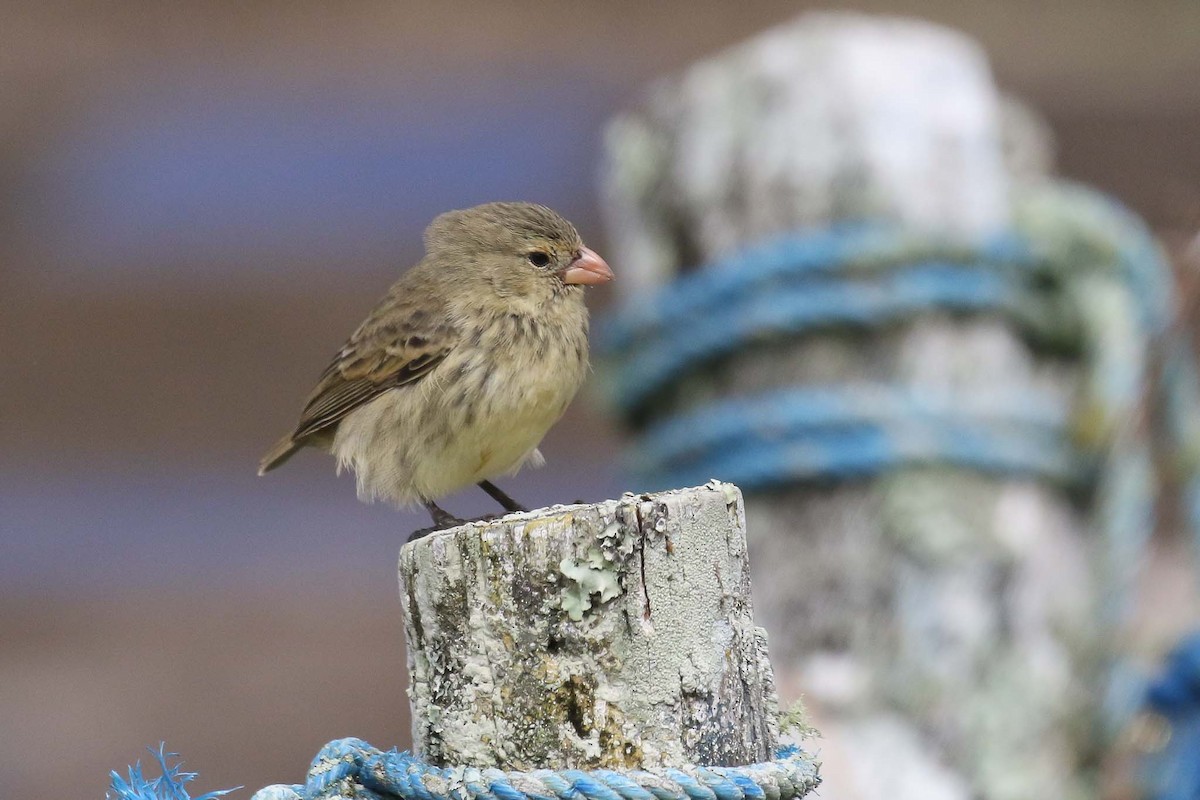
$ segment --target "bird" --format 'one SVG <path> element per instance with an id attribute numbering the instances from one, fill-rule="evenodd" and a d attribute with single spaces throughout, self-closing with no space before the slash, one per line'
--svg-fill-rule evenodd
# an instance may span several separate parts
<path id="1" fill-rule="evenodd" d="M 604 259 L 584 244 L 573 224 L 546 206 L 524 202 L 495 202 L 440 214 L 425 228 L 425 257 L 400 276 L 330 362 L 307 397 L 296 426 L 267 451 L 259 464 L 259 476 L 277 468 L 304 446 L 321 449 L 335 456 L 338 471 L 353 471 L 360 500 L 385 500 L 400 508 L 424 505 L 434 524 L 413 536 L 461 524 L 462 520 L 437 505 L 437 500 L 475 483 L 510 513 L 527 510 L 491 481 L 545 461 L 537 445 L 564 412 L 588 373 L 588 311 L 584 301 L 584 288 L 609 282 L 614 274 Z"/>

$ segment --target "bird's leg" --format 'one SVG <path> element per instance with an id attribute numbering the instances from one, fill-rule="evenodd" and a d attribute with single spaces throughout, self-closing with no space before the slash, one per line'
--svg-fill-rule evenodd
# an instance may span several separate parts
<path id="1" fill-rule="evenodd" d="M 430 500 L 426 500 L 422 502 L 431 515 L 433 522 L 437 529 L 442 529 L 456 526 L 464 524 L 464 520 L 458 518 L 446 511 Z"/>
<path id="2" fill-rule="evenodd" d="M 478 486 L 483 489 L 486 493 L 500 504 L 509 513 L 525 512 L 529 510 L 515 501 L 506 493 L 494 484 L 487 480 L 478 482 Z"/>
<path id="3" fill-rule="evenodd" d="M 430 527 L 416 530 L 409 537 L 407 541 L 411 542 L 424 537 L 434 532 L 464 524 L 464 520 L 458 518 L 441 508 L 432 501 L 426 499 L 423 503 L 431 515 L 434 525 Z"/>

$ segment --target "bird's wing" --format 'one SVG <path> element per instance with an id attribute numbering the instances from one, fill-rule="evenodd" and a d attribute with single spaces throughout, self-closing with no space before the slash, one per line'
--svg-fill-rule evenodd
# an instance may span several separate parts
<path id="1" fill-rule="evenodd" d="M 352 411 L 391 389 L 416 382 L 433 370 L 448 354 L 457 340 L 457 332 L 441 313 L 432 313 L 429 308 L 392 297 L 355 332 L 326 369 L 308 399 L 292 437 L 293 441 L 299 441 L 335 424 Z"/>

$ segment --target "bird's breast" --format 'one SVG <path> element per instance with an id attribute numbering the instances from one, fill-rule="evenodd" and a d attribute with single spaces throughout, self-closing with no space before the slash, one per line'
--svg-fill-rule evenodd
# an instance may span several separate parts
<path id="1" fill-rule="evenodd" d="M 473 339 L 479 342 L 466 349 L 458 371 L 462 374 L 453 387 L 447 386 L 454 405 L 464 409 L 462 439 L 477 443 L 482 474 L 499 474 L 517 466 L 562 415 L 581 385 L 586 374 L 588 359 L 586 329 L 581 326 L 548 326 L 543 322 L 519 315 L 506 315 Z"/>
<path id="2" fill-rule="evenodd" d="M 540 418 L 549 415 L 551 423 L 561 415 L 583 381 L 588 363 L 586 331 L 550 325 L 522 315 L 506 315 L 502 323 L 489 333 L 493 342 L 476 353 L 472 367 L 489 409 L 494 413 Z"/>

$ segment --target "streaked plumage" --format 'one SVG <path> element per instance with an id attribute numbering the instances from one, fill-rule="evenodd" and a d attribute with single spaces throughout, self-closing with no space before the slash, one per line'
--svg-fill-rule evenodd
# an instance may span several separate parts
<path id="1" fill-rule="evenodd" d="M 611 279 L 607 264 L 583 245 L 573 226 L 548 208 L 527 203 L 494 203 L 441 215 L 426 229 L 426 257 L 398 280 L 327 367 L 309 397 L 294 430 L 274 446 L 261 461 L 260 475 L 279 465 L 303 446 L 315 446 L 335 454 L 339 466 L 354 471 L 361 499 L 384 499 L 401 506 L 424 502 L 440 525 L 454 520 L 432 502 L 439 497 L 542 460 L 536 445 L 568 406 L 586 375 L 588 318 L 582 286 Z"/>

